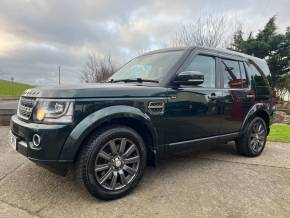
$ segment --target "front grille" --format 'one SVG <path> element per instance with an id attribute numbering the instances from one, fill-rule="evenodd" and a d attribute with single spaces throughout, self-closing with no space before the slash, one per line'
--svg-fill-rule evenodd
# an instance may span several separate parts
<path id="1" fill-rule="evenodd" d="M 19 102 L 18 107 L 17 115 L 21 118 L 26 120 L 30 119 L 33 109 L 33 108 L 35 104 L 36 98 L 28 97 L 21 97 Z"/>

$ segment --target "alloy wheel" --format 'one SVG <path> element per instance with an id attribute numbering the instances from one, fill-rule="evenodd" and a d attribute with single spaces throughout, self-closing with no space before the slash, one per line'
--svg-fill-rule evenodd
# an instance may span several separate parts
<path id="1" fill-rule="evenodd" d="M 106 190 L 119 190 L 129 185 L 134 179 L 137 175 L 140 165 L 140 154 L 137 146 L 130 140 L 126 138 L 117 138 L 111 140 L 101 147 L 96 157 L 94 170 L 96 179 L 99 184 Z"/>
<path id="2" fill-rule="evenodd" d="M 250 146 L 252 150 L 256 153 L 260 152 L 263 148 L 264 147 L 266 138 L 267 132 L 265 128 L 265 127 L 261 121 L 258 121 L 253 124 L 251 129 L 250 132 Z"/>

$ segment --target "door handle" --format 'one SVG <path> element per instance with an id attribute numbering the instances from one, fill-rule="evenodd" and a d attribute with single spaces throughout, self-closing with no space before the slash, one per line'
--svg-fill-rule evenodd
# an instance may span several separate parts
<path id="1" fill-rule="evenodd" d="M 249 94 L 245 96 L 248 98 L 254 98 L 255 96 L 256 95 Z"/>

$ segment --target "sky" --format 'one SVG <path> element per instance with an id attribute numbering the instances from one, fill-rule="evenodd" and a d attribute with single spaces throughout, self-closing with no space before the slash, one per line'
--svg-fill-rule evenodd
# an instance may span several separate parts
<path id="1" fill-rule="evenodd" d="M 80 73 L 85 63 L 89 53 L 94 53 L 99 57 L 110 55 L 115 63 L 120 66 L 125 62 L 143 52 L 160 48 L 169 47 L 172 40 L 182 25 L 193 23 L 201 16 L 210 15 L 218 17 L 225 16 L 228 21 L 229 29 L 233 30 L 232 25 L 233 21 L 242 25 L 243 30 L 247 33 L 252 32 L 257 33 L 273 14 L 277 16 L 278 31 L 283 32 L 290 23 L 290 0 L 190 0 L 65 0 L 0 0 L 0 79 L 9 79 L 13 77 L 15 81 L 38 85 L 52 85 L 58 83 L 58 66 L 61 65 L 61 84 L 79 84 L 81 77 Z"/>

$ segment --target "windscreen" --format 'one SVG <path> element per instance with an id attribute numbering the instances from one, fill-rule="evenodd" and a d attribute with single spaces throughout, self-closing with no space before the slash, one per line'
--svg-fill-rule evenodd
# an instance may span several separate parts
<path id="1" fill-rule="evenodd" d="M 155 80 L 159 81 L 168 74 L 169 70 L 175 65 L 180 58 L 183 53 L 182 49 L 177 51 L 172 51 L 156 53 L 140 56 L 134 59 L 125 65 L 113 75 L 111 77 L 109 80 L 113 80 L 134 79 L 139 78 L 147 80 Z"/>

